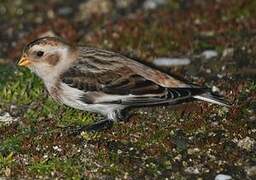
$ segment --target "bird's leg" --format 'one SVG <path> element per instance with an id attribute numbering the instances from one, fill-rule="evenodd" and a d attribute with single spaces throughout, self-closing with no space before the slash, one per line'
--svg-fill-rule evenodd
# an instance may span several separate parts
<path id="1" fill-rule="evenodd" d="M 91 132 L 95 132 L 100 131 L 111 128 L 113 125 L 114 121 L 110 119 L 106 118 L 89 125 L 86 125 L 78 127 L 74 127 L 68 130 L 70 131 L 72 131 L 68 133 L 74 135 L 78 135 L 80 134 L 84 131 Z"/>
<path id="2" fill-rule="evenodd" d="M 117 120 L 122 121 L 126 121 L 130 116 L 129 112 L 126 110 L 122 110 L 120 111 L 114 111 L 110 116 L 110 117 L 104 119 L 96 122 L 93 124 L 83 128 L 83 130 L 90 132 L 95 131 L 99 131 L 111 128 L 113 125 L 116 119 Z"/>
<path id="3" fill-rule="evenodd" d="M 77 128 L 72 128 L 70 131 L 72 132 L 69 134 L 77 135 L 81 134 L 83 131 L 92 132 L 100 131 L 108 129 L 112 127 L 115 121 L 127 121 L 128 119 L 131 115 L 128 111 L 129 110 L 118 110 L 120 111 L 115 111 L 108 115 L 108 117 L 99 121 L 96 122 L 90 125 L 87 125 L 81 126 Z"/>
<path id="4" fill-rule="evenodd" d="M 94 123 L 84 128 L 85 131 L 91 132 L 96 131 L 100 131 L 111 128 L 113 125 L 114 121 L 110 119 L 106 118 L 106 119 L 101 120 Z"/>

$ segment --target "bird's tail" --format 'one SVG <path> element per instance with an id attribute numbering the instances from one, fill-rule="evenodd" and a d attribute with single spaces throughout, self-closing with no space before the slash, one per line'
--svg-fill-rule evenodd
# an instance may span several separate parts
<path id="1" fill-rule="evenodd" d="M 223 97 L 218 95 L 211 92 L 208 92 L 198 95 L 193 96 L 193 98 L 194 98 L 204 101 L 209 102 L 215 104 L 222 105 L 220 106 L 230 107 L 230 105 Z"/>

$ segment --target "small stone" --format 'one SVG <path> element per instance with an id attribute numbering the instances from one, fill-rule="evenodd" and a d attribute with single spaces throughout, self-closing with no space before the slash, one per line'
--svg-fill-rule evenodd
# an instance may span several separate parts
<path id="1" fill-rule="evenodd" d="M 251 166 L 253 167 L 249 167 L 245 169 L 245 170 L 247 174 L 247 175 L 251 177 L 252 176 L 256 176 L 256 166 Z"/>
<path id="2" fill-rule="evenodd" d="M 92 15 L 101 15 L 109 13 L 112 9 L 113 8 L 113 4 L 112 4 L 111 0 L 90 0 L 83 3 L 79 6 L 79 10 L 78 15 L 79 20 L 85 20 L 91 18 Z"/>
<path id="3" fill-rule="evenodd" d="M 182 159 L 182 155 L 180 154 L 178 155 L 175 157 L 174 156 L 174 160 L 180 161 Z"/>
<path id="4" fill-rule="evenodd" d="M 187 58 L 171 58 L 165 57 L 167 58 L 156 58 L 153 62 L 153 64 L 157 66 L 161 66 L 168 67 L 173 66 L 188 65 L 191 63 L 191 60 Z"/>
<path id="5" fill-rule="evenodd" d="M 18 117 L 21 113 L 21 108 L 16 107 L 18 106 L 12 105 L 10 107 L 10 115 L 14 117 Z"/>
<path id="6" fill-rule="evenodd" d="M 206 73 L 211 74 L 212 70 L 211 72 L 211 69 L 206 69 Z"/>
<path id="7" fill-rule="evenodd" d="M 215 180 L 230 180 L 233 178 L 229 175 L 221 174 L 218 174 L 215 178 Z"/>
<path id="8" fill-rule="evenodd" d="M 126 171 L 124 174 L 124 179 L 128 179 L 129 175 L 128 171 L 127 173 Z"/>
<path id="9" fill-rule="evenodd" d="M 146 0 L 143 5 L 143 8 L 147 10 L 152 9 L 156 9 L 157 7 L 166 3 L 166 0 Z"/>
<path id="10" fill-rule="evenodd" d="M 215 33 L 214 31 L 204 31 L 200 33 L 202 34 L 200 35 L 208 37 L 212 37 L 216 34 Z"/>
<path id="11" fill-rule="evenodd" d="M 239 147 L 248 151 L 251 151 L 255 144 L 255 140 L 247 136 L 246 138 L 245 136 L 245 138 L 238 141 L 238 145 Z"/>
<path id="12" fill-rule="evenodd" d="M 116 3 L 115 1 L 117 8 L 121 8 L 122 9 L 127 8 L 132 5 L 132 4 L 136 2 L 136 0 L 116 0 Z"/>
<path id="13" fill-rule="evenodd" d="M 252 115 L 254 116 L 249 117 L 249 120 L 252 121 L 256 121 L 256 116 Z"/>
<path id="14" fill-rule="evenodd" d="M 196 19 L 195 19 L 194 23 L 197 25 L 199 25 L 203 22 L 198 18 Z"/>
<path id="15" fill-rule="evenodd" d="M 63 7 L 59 9 L 58 12 L 60 15 L 68 15 L 72 13 L 73 9 L 70 7 Z"/>
<path id="16" fill-rule="evenodd" d="M 189 148 L 188 150 L 188 154 L 193 155 L 191 154 L 195 154 L 201 151 L 200 150 L 199 148 Z"/>
<path id="17" fill-rule="evenodd" d="M 225 76 L 222 74 L 217 74 L 217 77 L 221 79 Z"/>
<path id="18" fill-rule="evenodd" d="M 187 167 L 185 170 L 186 173 L 191 174 L 199 174 L 200 173 L 198 168 L 196 167 Z"/>
<path id="19" fill-rule="evenodd" d="M 53 10 L 49 10 L 48 12 L 47 10 L 47 14 L 48 18 L 50 18 L 51 19 L 55 17 L 55 12 Z M 41 20 L 37 23 L 42 22 L 42 20 Z"/>
<path id="20" fill-rule="evenodd" d="M 11 116 L 8 112 L 3 112 L 5 113 L 0 113 L 0 123 L 3 123 L 5 125 L 9 125 L 13 122 L 17 121 L 18 119 L 19 118 L 15 118 Z"/>
<path id="21" fill-rule="evenodd" d="M 230 56 L 228 57 L 233 56 L 234 52 L 234 49 L 232 48 L 226 48 L 228 49 L 224 49 L 222 54 L 222 58 L 224 58 Z"/>
<path id="22" fill-rule="evenodd" d="M 207 60 L 210 59 L 216 58 L 218 56 L 218 52 L 214 50 L 205 50 L 205 51 L 201 53 L 201 57 Z"/>
<path id="23" fill-rule="evenodd" d="M 53 149 L 56 151 L 61 152 L 63 150 L 58 146 L 53 146 Z"/>
<path id="24" fill-rule="evenodd" d="M 212 88 L 212 92 L 220 92 L 220 89 L 218 87 L 214 86 Z"/>
<path id="25" fill-rule="evenodd" d="M 5 176 L 8 177 L 11 175 L 11 169 L 7 167 L 4 171 Z"/>

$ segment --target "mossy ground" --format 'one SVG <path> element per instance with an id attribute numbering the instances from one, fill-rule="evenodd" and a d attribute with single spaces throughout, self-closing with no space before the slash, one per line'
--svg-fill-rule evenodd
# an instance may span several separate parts
<path id="1" fill-rule="evenodd" d="M 84 133 L 79 136 L 71 135 L 67 126 L 78 126 L 93 122 L 99 117 L 95 114 L 79 111 L 56 103 L 48 95 L 41 80 L 26 69 L 16 67 L 9 59 L 13 55 L 13 51 L 3 50 L 0 65 L 0 112 L 7 112 L 18 120 L 7 125 L 0 123 L 0 177 L 22 178 L 69 178 L 76 179 L 85 178 L 156 179 L 160 178 L 181 179 L 201 178 L 206 179 L 213 179 L 218 173 L 227 174 L 236 179 L 256 177 L 249 170 L 256 166 L 256 125 L 255 113 L 256 105 L 256 71 L 255 20 L 255 1 L 243 1 L 233 0 L 228 3 L 211 1 L 204 3 L 197 3 L 193 1 L 184 5 L 180 0 L 149 11 L 141 10 L 138 6 L 136 11 L 129 10 L 120 12 L 114 10 L 107 14 L 98 16 L 89 22 L 84 23 L 70 18 L 77 16 L 74 9 L 72 15 L 64 18 L 73 23 L 79 37 L 73 38 L 80 43 L 119 51 L 132 57 L 138 57 L 150 64 L 155 57 L 166 56 L 186 56 L 191 57 L 192 63 L 185 67 L 165 68 L 166 71 L 179 75 L 196 83 L 217 86 L 233 105 L 230 109 L 197 101 L 176 106 L 142 108 L 134 110 L 134 115 L 126 122 L 118 123 L 111 129 L 96 133 Z M 34 6 L 53 9 L 62 3 L 56 1 L 48 5 L 26 1 L 20 1 L 24 4 L 16 3 L 15 7 L 28 10 L 23 14 L 24 22 L 6 43 L 7 48 L 13 42 L 19 41 L 18 37 L 19 32 L 31 32 L 38 24 L 29 13 L 33 11 Z M 206 49 L 214 49 L 220 54 L 217 58 L 209 60 L 194 57 Z M 6 21 L 6 17 L 2 17 L 3 22 L 7 23 L 7 29 L 17 22 L 16 18 L 20 16 L 11 11 L 7 11 L 6 15 L 11 17 L 11 25 Z M 43 20 L 38 26 L 50 19 L 35 11 Z M 241 141 L 247 138 L 251 139 L 248 144 L 241 145 Z M 226 56 L 222 55 L 229 48 L 234 52 Z M 8 0 L 1 5 L 9 5 Z M 87 30 L 79 30 L 85 26 Z M 4 25 L 1 30 L 6 30 Z M 19 43 L 14 43 L 18 47 Z"/>

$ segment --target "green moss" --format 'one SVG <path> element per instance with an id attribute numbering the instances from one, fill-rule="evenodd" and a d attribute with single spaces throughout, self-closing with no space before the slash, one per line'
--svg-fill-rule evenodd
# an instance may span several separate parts
<path id="1" fill-rule="evenodd" d="M 48 96 L 41 80 L 28 70 L 24 68 L 17 69 L 8 65 L 0 65 L 0 109 L 8 112 L 12 115 L 10 105 L 15 105 L 22 112 L 17 115 L 19 120 L 7 126 L 0 126 L 0 169 L 0 176 L 5 176 L 9 169 L 16 180 L 20 176 L 29 178 L 58 179 L 68 179 L 95 178 L 123 179 L 128 178 L 141 179 L 146 178 L 162 179 L 166 178 L 181 179 L 197 178 L 208 179 L 214 178 L 217 172 L 226 172 L 234 178 L 244 177 L 245 167 L 249 167 L 251 163 L 255 162 L 255 153 L 241 150 L 234 141 L 247 136 L 253 138 L 255 99 L 256 82 L 234 77 L 239 68 L 239 62 L 243 60 L 243 66 L 247 67 L 249 60 L 253 68 L 255 49 L 251 48 L 253 44 L 247 46 L 250 33 L 246 32 L 240 33 L 241 29 L 251 28 L 253 23 L 250 18 L 254 15 L 255 2 L 235 1 L 230 4 L 221 2 L 215 4 L 186 2 L 175 0 L 162 7 L 145 12 L 139 10 L 131 16 L 122 18 L 113 16 L 95 17 L 92 22 L 82 22 L 72 21 L 79 31 L 79 39 L 88 40 L 92 45 L 120 51 L 124 53 L 130 52 L 143 59 L 148 59 L 161 56 L 173 56 L 177 54 L 199 54 L 206 49 L 215 49 L 221 54 L 224 48 L 235 46 L 233 52 L 237 51 L 236 47 L 250 47 L 250 53 L 242 53 L 240 57 L 234 58 L 203 62 L 196 60 L 186 67 L 169 68 L 173 72 L 178 72 L 182 77 L 192 66 L 196 72 L 192 75 L 200 78 L 194 80 L 203 83 L 213 83 L 227 93 L 227 97 L 236 104 L 227 111 L 223 108 L 205 103 L 195 102 L 185 105 L 181 105 L 173 109 L 160 107 L 146 108 L 146 114 L 132 116 L 128 123 L 116 123 L 112 129 L 97 133 L 83 133 L 82 137 L 69 135 L 62 127 L 91 123 L 95 119 L 92 114 L 67 107 L 56 102 Z M 17 18 L 13 19 L 12 24 L 26 32 L 27 28 L 35 29 L 29 25 L 34 21 L 34 17 L 41 17 L 40 12 L 35 16 L 33 3 L 26 0 L 19 0 L 14 5 L 7 8 L 7 18 L 1 16 L 0 20 L 10 20 L 24 6 L 22 17 L 26 22 L 22 29 Z M 200 175 L 192 175 L 185 172 L 186 167 L 199 167 Z M 54 1 L 52 5 L 57 12 L 66 6 L 57 0 L 63 6 L 59 7 Z M 216 78 L 216 73 L 227 74 L 227 78 Z M 206 68 L 211 69 L 211 74 L 203 73 Z M 53 149 L 54 145 L 60 147 L 60 152 Z M 30 9 L 25 7 L 27 2 L 31 5 Z M 223 65 L 227 66 L 225 70 L 220 71 Z M 234 162 L 240 162 L 237 166 L 233 166 Z M 49 22 L 42 17 L 44 24 Z M 36 9 L 41 7 L 39 2 Z M 86 26 L 86 32 L 82 27 Z M 236 176 L 240 172 L 244 174 Z"/>
<path id="2" fill-rule="evenodd" d="M 249 90 L 252 91 L 256 91 L 256 81 L 255 81 L 251 82 L 251 84 L 249 86 Z"/>
<path id="3" fill-rule="evenodd" d="M 253 17 L 255 17 L 255 13 L 256 1 L 249 1 L 247 2 L 242 4 L 238 3 L 240 4 L 237 6 L 233 6 L 235 7 L 231 8 L 230 15 L 231 18 L 236 18 L 240 19 L 239 18 L 243 19 Z"/>
<path id="4" fill-rule="evenodd" d="M 20 136 L 10 136 L 12 137 L 8 137 L 2 141 L 1 140 L 0 153 L 4 154 L 8 154 L 12 152 L 19 152 L 20 150 L 21 143 L 22 139 Z"/>
<path id="5" fill-rule="evenodd" d="M 42 100 L 43 94 L 42 96 L 43 90 L 43 85 L 41 81 L 34 75 L 32 74 L 27 70 L 22 70 L 18 71 L 14 69 L 10 69 L 11 73 L 14 75 L 1 80 L 4 81 L 0 88 L 1 91 L 0 96 L 2 103 L 11 104 L 15 104 L 20 105 L 29 104 L 36 100 L 36 99 L 41 98 Z"/>
<path id="6" fill-rule="evenodd" d="M 180 8 L 180 1 L 178 0 L 175 0 L 171 1 L 167 1 L 167 5 L 163 8 L 165 8 L 170 11 L 176 10 Z"/>
<path id="7" fill-rule="evenodd" d="M 55 158 L 56 159 L 37 161 L 39 162 L 35 162 L 28 167 L 30 173 L 31 173 L 38 176 L 39 175 L 47 176 L 52 177 L 59 176 L 64 177 L 62 178 L 68 177 L 75 180 L 78 179 L 82 179 L 80 178 L 84 175 L 81 174 L 82 168 L 83 167 L 71 160 L 62 160 Z"/>

